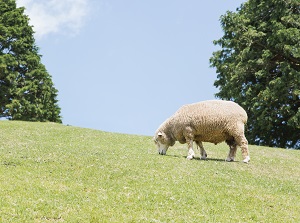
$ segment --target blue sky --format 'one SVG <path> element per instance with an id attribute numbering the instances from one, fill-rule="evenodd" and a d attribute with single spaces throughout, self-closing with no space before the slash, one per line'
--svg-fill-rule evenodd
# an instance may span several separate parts
<path id="1" fill-rule="evenodd" d="M 209 1 L 189 0 L 50 0 L 18 0 L 18 6 L 25 6 L 35 31 L 36 44 L 40 49 L 43 63 L 52 77 L 55 86 L 59 91 L 58 97 L 64 124 L 107 131 L 143 135 L 153 135 L 159 125 L 182 105 L 204 100 L 213 99 L 217 90 L 213 85 L 216 75 L 215 69 L 209 67 L 209 59 L 214 51 L 218 49 L 212 42 L 222 36 L 222 32 L 219 19 L 227 10 L 234 11 L 245 1 L 239 0 L 232 1 L 216 0 Z"/>

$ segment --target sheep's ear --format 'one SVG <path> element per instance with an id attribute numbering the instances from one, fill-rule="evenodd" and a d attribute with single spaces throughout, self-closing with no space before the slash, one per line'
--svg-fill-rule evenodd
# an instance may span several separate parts
<path id="1" fill-rule="evenodd" d="M 159 138 L 160 137 L 163 135 L 160 131 L 158 134 Z"/>

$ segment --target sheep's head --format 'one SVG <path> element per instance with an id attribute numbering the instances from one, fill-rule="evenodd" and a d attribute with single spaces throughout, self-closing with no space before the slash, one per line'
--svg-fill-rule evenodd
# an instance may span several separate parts
<path id="1" fill-rule="evenodd" d="M 171 146 L 172 146 L 169 139 L 168 138 L 164 132 L 159 131 L 159 132 L 156 133 L 154 137 L 154 141 L 157 146 L 158 150 L 158 153 L 161 155 L 165 155 L 170 145 Z"/>

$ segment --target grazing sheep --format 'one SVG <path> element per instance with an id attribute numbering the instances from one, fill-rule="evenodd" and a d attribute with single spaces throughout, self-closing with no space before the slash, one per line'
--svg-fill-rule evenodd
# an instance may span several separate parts
<path id="1" fill-rule="evenodd" d="M 178 142 L 188 144 L 188 154 L 187 159 L 193 159 L 195 155 L 193 148 L 194 140 L 199 147 L 201 154 L 201 159 L 206 159 L 207 155 L 201 142 L 210 142 L 216 144 L 224 141 L 229 145 L 230 150 L 226 161 L 234 161 L 238 145 L 241 149 L 244 163 L 248 163 L 250 159 L 248 148 L 248 142 L 244 134 L 244 126 L 247 121 L 247 115 L 244 109 L 237 104 L 231 101 L 215 100 L 210 100 L 183 106 L 172 116 L 162 123 L 155 133 L 154 140 L 157 146 L 159 154 L 165 155 L 169 146 L 173 146 L 177 140 Z"/>

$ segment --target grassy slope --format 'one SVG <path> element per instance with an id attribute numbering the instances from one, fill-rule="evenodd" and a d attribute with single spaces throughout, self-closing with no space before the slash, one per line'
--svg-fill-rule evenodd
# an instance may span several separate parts
<path id="1" fill-rule="evenodd" d="M 49 123 L 33 123 L 0 121 L 0 222 L 298 222 L 300 218 L 300 151 L 287 150 L 250 146 L 251 160 L 249 165 L 241 163 L 241 154 L 238 150 L 237 162 L 229 163 L 223 161 L 228 153 L 226 144 L 213 145 L 205 144 L 208 155 L 211 159 L 204 161 L 195 160 L 189 161 L 185 159 L 186 149 L 184 145 L 177 144 L 169 150 L 167 156 L 158 156 L 151 137 L 116 134 Z"/>

